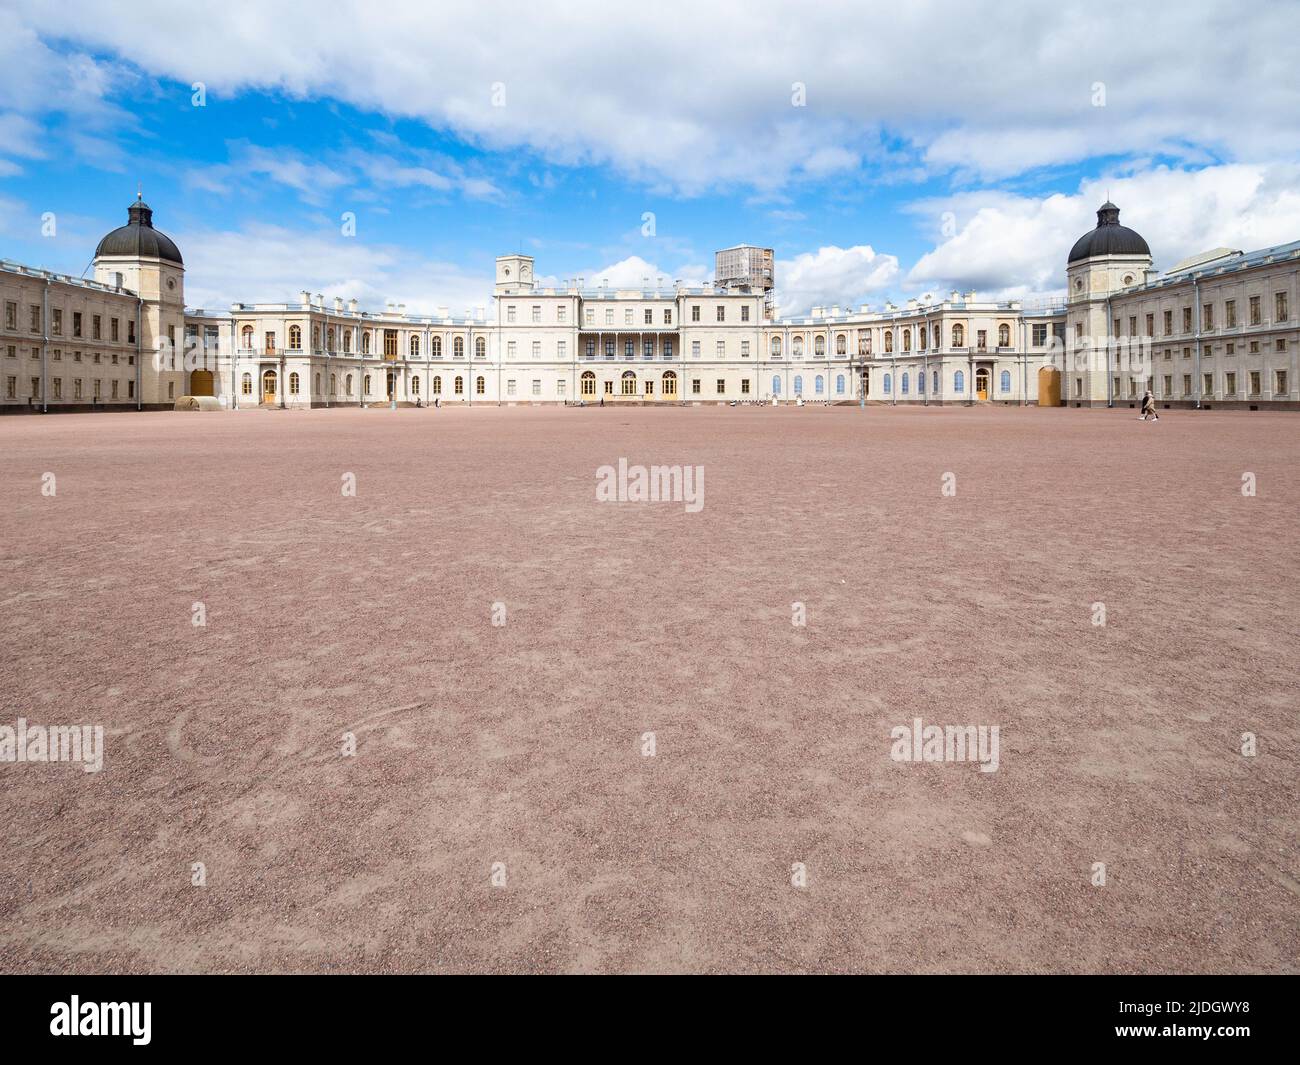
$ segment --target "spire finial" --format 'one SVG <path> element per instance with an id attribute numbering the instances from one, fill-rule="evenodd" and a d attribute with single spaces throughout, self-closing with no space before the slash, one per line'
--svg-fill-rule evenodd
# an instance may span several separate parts
<path id="1" fill-rule="evenodd" d="M 138 182 L 137 197 L 137 202 L 142 202 L 142 182 Z"/>

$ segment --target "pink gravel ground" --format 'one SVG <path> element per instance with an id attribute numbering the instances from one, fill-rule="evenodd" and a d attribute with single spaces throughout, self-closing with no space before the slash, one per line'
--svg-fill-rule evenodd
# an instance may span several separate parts
<path id="1" fill-rule="evenodd" d="M 1298 971 L 1297 814 L 1300 420 L 1291 414 L 1168 412 L 1159 424 L 1139 424 L 1133 412 L 1018 409 L 519 409 L 67 415 L 0 419 L 0 723 L 102 723 L 108 747 L 100 774 L 67 765 L 0 764 L 0 971 Z M 1001 768 L 891 762 L 889 729 L 918 717 L 935 724 L 999 724 Z M 618 461 L 704 465 L 706 505 L 596 503 L 596 467 Z M 1242 732 L 1258 735 L 1258 756 L 1241 755 Z M 57 474 L 57 497 L 41 496 L 43 472 Z M 806 863 L 807 887 L 791 886 L 792 863 Z M 807 627 L 791 626 L 793 602 L 806 603 Z M 191 886 L 192 862 L 205 863 L 207 886 Z M 340 756 L 345 731 L 357 735 L 357 756 Z M 343 473 L 357 474 L 356 498 L 341 495 Z M 1242 496 L 1242 473 L 1256 474 L 1258 495 Z M 206 604 L 206 628 L 190 624 L 195 601 Z M 1107 864 L 1106 886 L 1092 886 L 1093 862 Z M 956 496 L 941 495 L 943 473 L 956 473 Z"/>

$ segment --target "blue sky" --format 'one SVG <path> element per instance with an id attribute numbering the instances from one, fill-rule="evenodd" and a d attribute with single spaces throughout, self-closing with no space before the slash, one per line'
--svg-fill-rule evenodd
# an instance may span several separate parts
<path id="1" fill-rule="evenodd" d="M 495 255 L 521 249 L 536 256 L 539 276 L 635 282 L 645 275 L 698 281 L 711 276 L 712 251 L 743 240 L 776 248 L 782 310 L 795 313 L 814 303 L 871 304 L 955 288 L 1034 300 L 1062 289 L 1065 253 L 1108 193 L 1151 244 L 1160 266 L 1208 246 L 1259 246 L 1300 237 L 1297 185 L 1297 73 L 1270 45 L 1293 21 L 1294 7 L 1191 3 L 1160 15 L 1130 12 L 1105 49 L 1079 45 L 1098 38 L 1090 6 L 1042 5 L 1039 17 L 977 5 L 919 4 L 902 9 L 829 4 L 812 13 L 762 3 L 618 14 L 605 7 L 508 6 L 489 18 L 478 5 L 396 6 L 381 19 L 362 5 L 320 3 L 277 7 L 273 17 L 254 4 L 133 3 L 127 17 L 75 0 L 55 8 L 20 1 L 0 13 L 0 256 L 79 275 L 101 234 L 120 223 L 140 181 L 159 225 L 183 248 L 190 305 L 289 298 L 303 287 L 377 306 L 392 298 L 420 311 L 485 303 Z M 356 216 L 355 237 L 340 231 L 345 211 Z M 55 236 L 41 235 L 47 211 L 57 220 Z M 654 213 L 654 235 L 642 235 L 644 213 Z M 194 83 L 204 84 L 204 106 L 194 106 Z"/>

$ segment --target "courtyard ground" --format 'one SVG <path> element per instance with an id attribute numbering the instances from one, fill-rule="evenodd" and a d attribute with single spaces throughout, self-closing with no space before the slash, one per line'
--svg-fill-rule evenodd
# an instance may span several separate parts
<path id="1" fill-rule="evenodd" d="M 1298 971 L 1299 965 L 1300 418 L 1285 413 L 1167 412 L 1158 424 L 1138 423 L 1135 412 L 980 408 L 492 408 L 476 409 L 66 415 L 0 418 L 0 724 L 102 724 L 104 768 L 0 762 L 0 971 Z M 1000 768 L 891 761 L 891 728 L 924 723 L 999 725 Z M 626 461 L 704 466 L 704 506 L 596 502 L 596 469 Z"/>

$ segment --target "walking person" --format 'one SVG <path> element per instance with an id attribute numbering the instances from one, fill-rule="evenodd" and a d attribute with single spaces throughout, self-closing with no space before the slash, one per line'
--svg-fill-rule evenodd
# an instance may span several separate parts
<path id="1" fill-rule="evenodd" d="M 1142 399 L 1141 406 L 1141 416 L 1140 420 L 1147 421 L 1148 417 L 1157 421 L 1159 420 L 1155 405 L 1153 392 L 1149 389 L 1147 389 Z"/>

